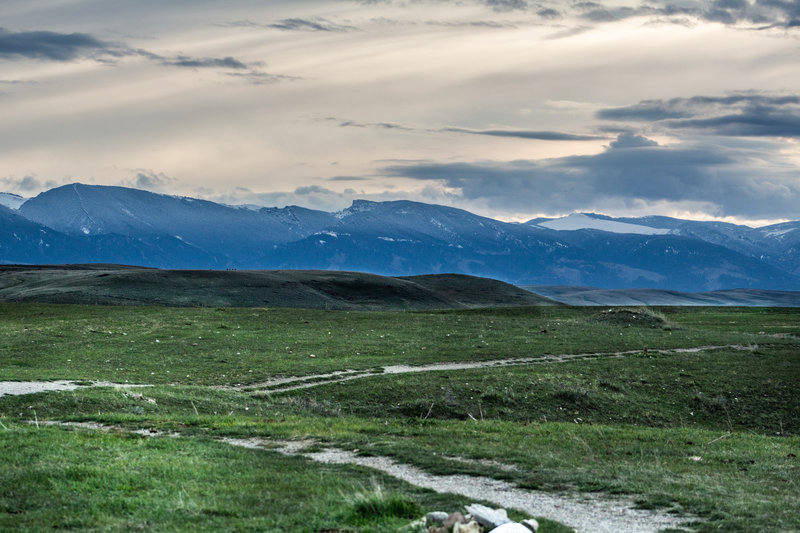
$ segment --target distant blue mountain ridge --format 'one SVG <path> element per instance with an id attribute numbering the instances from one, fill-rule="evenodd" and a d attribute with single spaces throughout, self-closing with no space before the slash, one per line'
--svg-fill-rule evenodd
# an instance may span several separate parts
<path id="1" fill-rule="evenodd" d="M 565 285 L 610 288 L 651 288 L 692 292 L 744 288 L 800 291 L 800 221 L 758 228 L 717 222 L 690 221 L 666 217 L 616 218 L 591 214 L 576 214 L 557 219 L 537 219 L 524 223 L 506 223 L 449 207 L 408 201 L 374 202 L 356 199 L 350 207 L 334 214 L 293 206 L 281 208 L 257 208 L 225 205 L 198 199 L 157 194 L 130 188 L 76 184 L 51 189 L 25 201 L 6 193 L 7 202 L 0 201 L 0 264 L 114 263 L 176 269 L 323 269 L 360 271 L 392 276 L 444 273 L 461 273 L 498 279 L 519 285 Z"/>

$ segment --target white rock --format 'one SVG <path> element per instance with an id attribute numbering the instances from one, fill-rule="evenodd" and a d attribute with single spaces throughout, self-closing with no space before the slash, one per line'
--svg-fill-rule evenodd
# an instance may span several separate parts
<path id="1" fill-rule="evenodd" d="M 440 525 L 444 523 L 447 519 L 450 513 L 444 512 L 429 512 L 426 516 L 426 523 L 428 526 L 433 525 Z"/>
<path id="2" fill-rule="evenodd" d="M 466 511 L 470 514 L 481 524 L 491 529 L 510 522 L 505 509 L 493 509 L 480 504 L 472 504 L 465 507 Z"/>

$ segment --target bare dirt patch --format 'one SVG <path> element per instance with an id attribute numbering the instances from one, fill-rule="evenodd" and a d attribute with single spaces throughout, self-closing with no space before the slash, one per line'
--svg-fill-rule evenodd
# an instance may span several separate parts
<path id="1" fill-rule="evenodd" d="M 145 387 L 150 385 L 134 384 L 122 384 L 100 381 L 87 382 L 59 380 L 60 381 L 0 381 L 0 397 L 7 395 L 21 395 L 52 391 L 70 391 L 89 386 L 96 387 L 117 387 L 122 388 Z"/>

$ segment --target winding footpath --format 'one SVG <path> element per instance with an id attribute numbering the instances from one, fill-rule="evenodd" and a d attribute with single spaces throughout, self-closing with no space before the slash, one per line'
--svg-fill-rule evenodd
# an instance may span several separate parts
<path id="1" fill-rule="evenodd" d="M 628 351 L 549 355 L 532 357 L 464 362 L 455 362 L 435 363 L 424 365 L 389 365 L 380 369 L 363 371 L 349 370 L 338 371 L 325 374 L 315 374 L 304 376 L 284 377 L 243 386 L 227 388 L 244 392 L 252 392 L 258 395 L 278 393 L 310 388 L 374 376 L 428 372 L 491 368 L 537 364 L 560 363 L 582 359 L 609 358 L 620 358 L 631 355 L 642 353 L 642 350 L 628 350 Z M 724 349 L 730 349 L 744 351 L 752 351 L 752 347 L 736 344 L 729 345 L 709 345 L 697 347 L 668 349 L 651 349 L 648 353 L 671 354 L 694 353 Z"/>

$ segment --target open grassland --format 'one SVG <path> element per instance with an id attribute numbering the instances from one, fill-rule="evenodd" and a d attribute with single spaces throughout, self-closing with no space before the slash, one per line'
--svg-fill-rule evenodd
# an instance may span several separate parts
<path id="1" fill-rule="evenodd" d="M 336 312 L 290 309 L 114 307 L 0 303 L 0 380 L 54 379 L 103 380 L 118 382 L 223 385 L 254 383 L 278 376 L 315 374 L 345 369 L 361 370 L 401 363 L 412 365 L 452 361 L 482 361 L 554 354 L 571 354 L 735 344 L 793 346 L 800 335 L 800 311 L 793 309 L 667 309 L 655 319 L 585 308 L 548 307 L 432 312 Z"/>
<path id="2" fill-rule="evenodd" d="M 591 493 L 632 497 L 640 507 L 676 511 L 698 517 L 692 528 L 701 531 L 800 531 L 795 499 L 800 490 L 800 311 L 791 309 L 689 309 L 631 310 L 559 307 L 425 312 L 375 313 L 261 309 L 136 308 L 3 304 L 0 308 L 0 380 L 102 380 L 155 385 L 143 388 L 82 387 L 74 391 L 0 397 L 0 530 L 39 530 L 52 527 L 96 530 L 393 531 L 424 510 L 455 509 L 466 499 L 426 491 L 371 470 L 345 465 L 324 465 L 263 450 L 238 449 L 218 440 L 224 437 L 305 440 L 319 448 L 333 446 L 366 455 L 388 456 L 431 473 L 486 476 L 553 493 Z M 513 366 L 370 376 L 280 393 L 265 393 L 257 384 L 271 379 L 347 370 L 371 370 L 392 365 L 495 360 L 529 357 L 534 360 Z M 115 430 L 89 430 L 45 426 L 51 420 L 93 422 Z M 134 428 L 175 433 L 185 438 L 152 438 L 128 432 Z M 727 346 L 695 352 L 659 352 L 664 349 Z M 544 358 L 545 354 L 594 354 L 583 358 Z M 542 532 L 565 531 L 558 523 L 544 522 Z"/>

